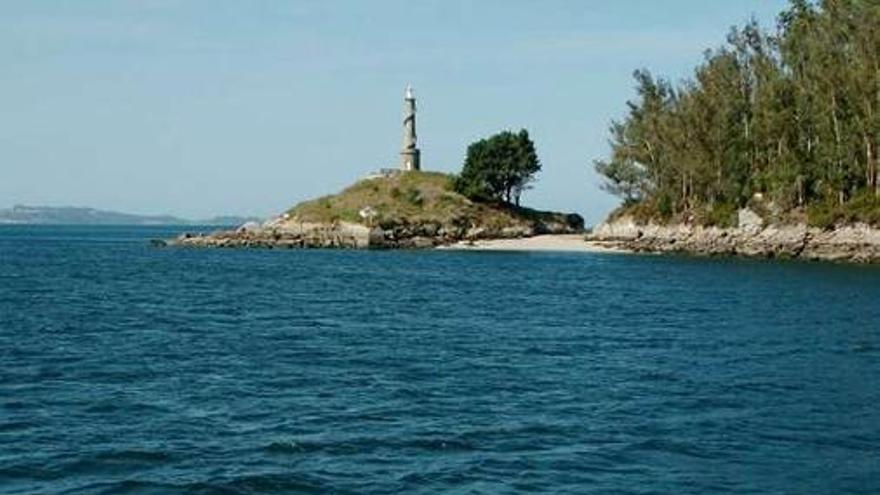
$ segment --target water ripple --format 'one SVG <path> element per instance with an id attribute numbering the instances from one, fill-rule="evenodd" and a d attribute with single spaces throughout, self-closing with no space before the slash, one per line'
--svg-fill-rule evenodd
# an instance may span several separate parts
<path id="1" fill-rule="evenodd" d="M 496 493 L 831 493 L 874 494 L 880 492 L 880 386 L 880 331 L 880 270 L 866 267 L 626 256 L 425 252 L 219 251 L 152 249 L 145 239 L 176 232 L 134 228 L 0 227 L 0 492 L 13 494 Z"/>

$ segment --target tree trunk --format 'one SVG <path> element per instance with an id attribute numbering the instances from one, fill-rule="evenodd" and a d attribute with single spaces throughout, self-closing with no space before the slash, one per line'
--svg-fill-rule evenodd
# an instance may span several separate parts
<path id="1" fill-rule="evenodd" d="M 877 195 L 880 191 L 878 189 L 876 151 L 876 145 L 873 141 L 870 136 L 864 136 L 866 159 L 866 167 L 867 189 Z"/>
<path id="2" fill-rule="evenodd" d="M 688 185 L 688 189 L 689 193 L 688 202 L 689 205 L 693 205 L 695 203 L 694 198 L 694 194 L 693 175 L 691 175 L 690 177 L 689 175 Z"/>
<path id="3" fill-rule="evenodd" d="M 837 167 L 841 182 L 838 194 L 839 204 L 843 205 L 845 201 L 845 192 L 844 175 L 843 164 L 841 154 L 841 140 L 842 142 L 839 120 L 837 114 L 837 103 L 836 96 L 832 95 L 832 117 L 835 142 L 835 156 L 837 163 Z"/>
<path id="4" fill-rule="evenodd" d="M 804 184 L 804 177 L 800 174 L 796 179 L 796 186 L 798 198 L 798 206 L 803 208 L 804 204 L 805 189 Z"/>
<path id="5" fill-rule="evenodd" d="M 686 174 L 682 174 L 681 179 L 681 202 L 683 206 L 683 209 L 687 209 L 687 195 L 686 178 Z"/>

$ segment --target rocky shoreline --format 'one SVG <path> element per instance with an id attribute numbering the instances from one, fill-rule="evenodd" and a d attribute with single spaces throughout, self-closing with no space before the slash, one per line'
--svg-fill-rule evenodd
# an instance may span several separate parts
<path id="1" fill-rule="evenodd" d="M 208 233 L 186 233 L 175 239 L 154 241 L 155 245 L 188 247 L 293 249 L 298 248 L 353 249 L 425 249 L 452 245 L 457 243 L 496 239 L 516 239 L 548 234 L 583 234 L 583 220 L 579 215 L 559 215 L 551 220 L 524 222 L 513 225 L 447 225 L 430 222 L 412 224 L 402 223 L 372 227 L 352 222 L 311 223 L 282 218 L 274 219 L 261 224 L 250 223 L 233 230 Z"/>
<path id="2" fill-rule="evenodd" d="M 580 215 L 538 210 L 496 201 L 476 201 L 455 191 L 453 175 L 433 172 L 410 171 L 405 173 L 393 173 L 363 178 L 338 193 L 302 202 L 276 217 L 261 223 L 249 222 L 236 229 L 207 233 L 184 234 L 173 240 L 157 240 L 152 243 L 158 246 L 248 248 L 424 249 L 484 240 L 525 238 L 546 234 L 584 234 L 584 220 Z"/>
<path id="3" fill-rule="evenodd" d="M 672 225 L 638 224 L 628 216 L 598 225 L 587 238 L 591 241 L 636 252 L 669 253 L 682 253 L 702 255 L 732 255 L 752 257 L 864 263 L 880 263 L 880 230 L 864 224 L 839 226 L 829 231 L 801 224 L 787 225 L 767 225 L 754 213 L 747 209 L 739 211 L 737 227 L 729 228 L 708 227 L 680 224 Z"/>

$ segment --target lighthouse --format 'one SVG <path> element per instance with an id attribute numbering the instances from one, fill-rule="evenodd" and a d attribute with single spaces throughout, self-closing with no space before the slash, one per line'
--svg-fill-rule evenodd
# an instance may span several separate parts
<path id="1" fill-rule="evenodd" d="M 403 142 L 400 154 L 401 160 L 400 166 L 403 171 L 416 171 L 420 170 L 420 151 L 417 146 L 416 127 L 416 103 L 411 85 L 407 85 L 405 93 L 404 102 L 403 137 Z"/>

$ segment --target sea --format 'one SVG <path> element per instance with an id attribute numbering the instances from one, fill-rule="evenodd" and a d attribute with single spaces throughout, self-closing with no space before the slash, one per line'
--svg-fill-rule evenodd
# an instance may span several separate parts
<path id="1" fill-rule="evenodd" d="M 181 230 L 169 227 L 0 226 L 0 494 L 515 494 L 880 494 L 880 267 L 794 262 L 620 254 L 415 251 L 254 250 L 158 248 L 149 239 L 175 237 Z"/>

